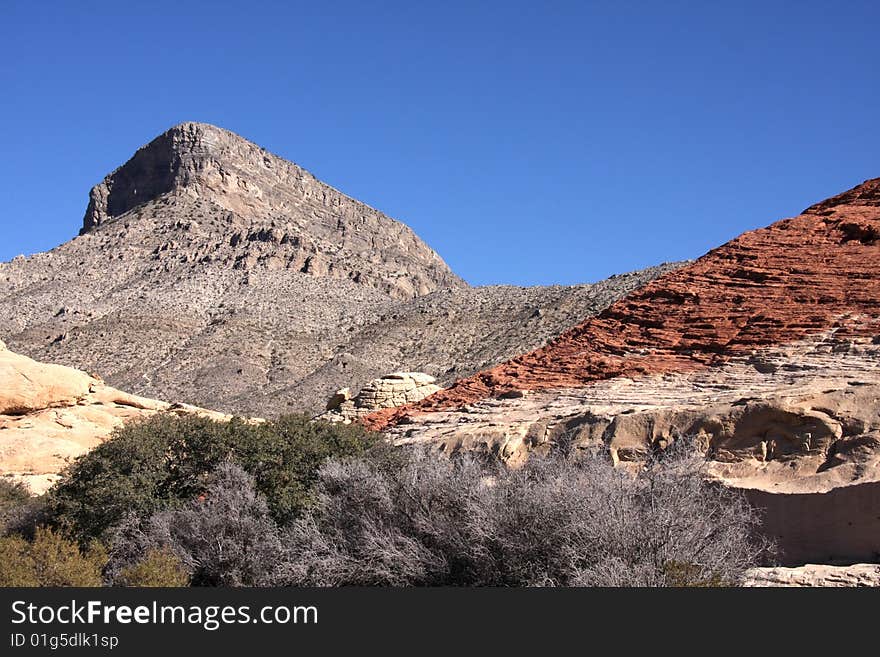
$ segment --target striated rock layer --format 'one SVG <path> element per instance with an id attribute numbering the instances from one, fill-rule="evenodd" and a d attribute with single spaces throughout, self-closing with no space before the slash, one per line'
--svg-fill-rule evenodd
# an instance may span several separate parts
<path id="1" fill-rule="evenodd" d="M 326 412 L 317 417 L 323 420 L 349 423 L 384 408 L 392 408 L 408 403 L 419 401 L 441 389 L 435 382 L 435 378 L 422 372 L 396 372 L 369 381 L 356 395 L 352 395 L 349 388 L 339 389 L 327 402 Z"/>
<path id="2" fill-rule="evenodd" d="M 418 404 L 377 414 L 368 419 L 369 426 L 380 429 L 416 413 L 453 408 L 485 398 L 498 397 L 516 390 L 537 390 L 583 386 L 595 381 L 717 366 L 730 357 L 768 346 L 794 341 L 832 328 L 842 335 L 880 335 L 880 179 L 872 179 L 847 192 L 808 208 L 803 214 L 745 234 L 712 251 L 691 264 L 666 275 L 611 305 L 605 311 L 559 336 L 547 346 L 460 381 Z"/>
<path id="3" fill-rule="evenodd" d="M 799 216 L 744 235 L 627 296 L 540 349 L 461 381 L 419 402 L 375 413 L 364 419 L 370 427 L 384 429 L 399 444 L 423 444 L 450 453 L 460 450 L 490 451 L 515 466 L 533 452 L 563 442 L 579 448 L 606 446 L 615 462 L 625 466 L 683 436 L 692 436 L 707 458 L 710 477 L 743 491 L 765 513 L 764 531 L 778 542 L 783 564 L 880 561 L 880 180 L 871 180 L 846 193 L 811 207 Z"/>
<path id="4" fill-rule="evenodd" d="M 757 568 L 749 571 L 744 586 L 755 587 L 880 587 L 880 564 L 855 564 L 847 566 L 836 566 L 820 564 L 808 564 L 803 566 L 791 568 L 781 567 Z"/>
<path id="5" fill-rule="evenodd" d="M 147 417 L 159 412 L 194 413 L 218 419 L 229 419 L 229 416 L 186 405 L 173 404 L 128 394 L 105 385 L 101 379 L 78 370 L 58 365 L 41 363 L 10 351 L 0 341 L 0 476 L 23 481 L 37 494 L 45 492 L 71 460 L 103 442 L 116 427 L 131 419 Z"/>

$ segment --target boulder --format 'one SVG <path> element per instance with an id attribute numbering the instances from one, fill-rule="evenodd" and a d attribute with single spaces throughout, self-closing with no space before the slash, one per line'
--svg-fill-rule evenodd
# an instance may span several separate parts
<path id="1" fill-rule="evenodd" d="M 350 422 L 379 410 L 417 402 L 440 390 L 440 386 L 436 385 L 434 377 L 421 372 L 396 372 L 369 381 L 356 396 L 352 397 L 349 389 L 345 388 L 334 393 L 327 402 L 327 412 L 320 416 L 324 420 Z"/>

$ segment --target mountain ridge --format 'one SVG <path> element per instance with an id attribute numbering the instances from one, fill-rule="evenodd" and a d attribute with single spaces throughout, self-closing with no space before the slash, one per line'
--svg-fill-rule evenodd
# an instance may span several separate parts
<path id="1" fill-rule="evenodd" d="M 205 124 L 182 123 L 152 140 L 92 189 L 81 235 L 50 251 L 0 264 L 0 334 L 19 354 L 100 373 L 113 386 L 146 396 L 183 401 L 230 412 L 265 417 L 292 410 L 321 410 L 327 397 L 340 387 L 356 387 L 388 372 L 423 370 L 445 383 L 536 346 L 676 264 L 669 264 L 616 278 L 595 286 L 517 288 L 510 286 L 471 288 L 406 226 L 324 184 L 301 168 L 228 131 Z"/>

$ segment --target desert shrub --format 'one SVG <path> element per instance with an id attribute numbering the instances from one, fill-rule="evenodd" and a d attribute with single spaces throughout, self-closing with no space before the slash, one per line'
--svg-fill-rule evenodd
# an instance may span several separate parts
<path id="1" fill-rule="evenodd" d="M 542 458 L 534 457 L 519 471 L 488 466 L 466 456 L 451 460 L 415 452 L 400 469 L 381 469 L 364 460 L 329 461 L 321 470 L 317 505 L 294 523 L 284 540 L 289 550 L 278 580 L 291 585 L 503 585 L 680 586 L 731 585 L 739 582 L 745 570 L 758 562 L 767 547 L 754 537 L 759 519 L 740 495 L 705 481 L 702 460 L 677 447 L 662 457 L 651 458 L 636 475 L 612 468 L 605 454 L 555 454 Z"/>
<path id="2" fill-rule="evenodd" d="M 27 503 L 32 497 L 29 490 L 25 484 L 6 478 L 0 478 L 0 518 L 4 518 L 10 510 L 23 505 Z"/>
<path id="3" fill-rule="evenodd" d="M 232 459 L 254 476 L 257 488 L 266 498 L 273 517 L 281 523 L 288 522 L 297 516 L 313 499 L 312 489 L 317 480 L 320 466 L 328 459 L 370 455 L 371 459 L 388 452 L 378 434 L 368 432 L 359 424 L 345 424 L 311 420 L 308 415 L 286 415 L 264 426 L 265 433 L 250 432 L 243 443 L 239 443 Z"/>
<path id="4" fill-rule="evenodd" d="M 45 496 L 34 496 L 25 484 L 4 479 L 0 479 L 0 535 L 17 534 L 28 539 L 32 539 L 37 527 L 46 524 L 45 503 Z"/>
<path id="5" fill-rule="evenodd" d="M 16 530 L 22 523 L 23 518 L 29 515 L 34 499 L 26 485 L 20 482 L 16 482 L 3 477 L 0 481 L 0 534 L 5 534 Z"/>
<path id="6" fill-rule="evenodd" d="M 30 587 L 40 586 L 36 575 L 34 562 L 30 555 L 29 542 L 20 536 L 16 535 L 0 537 L 0 587 L 13 587 L 17 586 Z"/>
<path id="7" fill-rule="evenodd" d="M 179 559 L 170 548 L 164 547 L 160 548 L 150 548 L 140 560 L 128 566 L 122 567 L 112 583 L 119 586 L 132 587 L 183 587 L 188 585 L 190 580 L 189 575 Z"/>
<path id="8" fill-rule="evenodd" d="M 332 460 L 322 468 L 318 502 L 314 511 L 306 514 L 291 527 L 285 541 L 288 551 L 281 579 L 292 585 L 348 585 L 477 584 L 497 580 L 497 564 L 485 551 L 490 522 L 492 490 L 485 485 L 483 468 L 472 458 L 461 458 L 454 461 L 414 451 L 399 469 L 381 469 L 362 459 Z"/>
<path id="9" fill-rule="evenodd" d="M 377 444 L 377 438 L 359 426 L 312 422 L 305 416 L 287 416 L 271 422 L 252 424 L 239 419 L 223 422 L 190 415 L 161 414 L 148 419 L 130 423 L 116 431 L 112 438 L 75 461 L 49 495 L 47 512 L 50 522 L 82 542 L 102 537 L 129 513 L 144 517 L 182 503 L 204 491 L 210 473 L 226 460 L 237 463 L 254 476 L 257 489 L 265 496 L 272 515 L 281 522 L 287 522 L 298 514 L 309 502 L 319 466 L 327 459 L 361 454 Z"/>
<path id="10" fill-rule="evenodd" d="M 234 463 L 223 463 L 216 469 L 205 492 L 181 507 L 160 511 L 143 521 L 131 515 L 118 529 L 111 548 L 111 559 L 106 573 L 116 583 L 124 583 L 148 554 L 161 551 L 175 555 L 183 572 L 191 575 L 191 584 L 203 586 L 250 586 L 270 583 L 281 551 L 281 544 L 278 527 L 271 517 L 265 497 L 256 490 L 254 478 Z"/>
<path id="11" fill-rule="evenodd" d="M 0 586 L 66 586 L 89 587 L 102 585 L 101 573 L 107 559 L 106 551 L 95 541 L 85 550 L 81 550 L 78 544 L 67 539 L 59 533 L 47 528 L 36 528 L 33 540 L 29 541 L 20 536 L 12 535 L 0 538 Z"/>

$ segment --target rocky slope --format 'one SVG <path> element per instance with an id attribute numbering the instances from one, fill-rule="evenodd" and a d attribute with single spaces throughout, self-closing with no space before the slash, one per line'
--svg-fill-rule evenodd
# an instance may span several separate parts
<path id="1" fill-rule="evenodd" d="M 741 236 L 691 264 L 660 277 L 537 350 L 462 380 L 418 403 L 374 414 L 365 419 L 371 427 L 386 429 L 400 443 L 434 443 L 447 451 L 478 449 L 495 451 L 513 463 L 562 439 L 579 446 L 606 444 L 617 463 L 628 463 L 682 435 L 694 436 L 709 460 L 713 477 L 744 490 L 766 513 L 766 531 L 779 540 L 786 563 L 876 560 L 880 554 L 880 239 L 880 180 L 873 180 L 806 210 L 802 215 Z"/>
<path id="2" fill-rule="evenodd" d="M 445 383 L 532 349 L 675 265 L 611 279 L 597 286 L 562 288 L 467 287 L 408 227 L 318 181 L 302 169 L 225 130 L 204 124 L 184 123 L 154 139 L 92 190 L 80 236 L 51 251 L 0 264 L 0 332 L 14 350 L 32 357 L 101 373 L 111 385 L 145 396 L 179 400 L 242 414 L 268 416 L 295 410 L 321 410 L 328 395 L 340 387 L 359 388 L 373 378 L 395 371 L 425 371 Z"/>
<path id="3" fill-rule="evenodd" d="M 218 419 L 229 418 L 221 414 L 190 406 L 164 402 L 131 395 L 107 386 L 98 378 L 81 371 L 57 365 L 41 363 L 11 351 L 0 341 L 0 476 L 24 481 L 37 494 L 45 492 L 57 478 L 58 473 L 74 458 L 90 450 L 108 437 L 114 428 L 131 419 L 147 417 L 158 412 L 196 413 Z"/>
<path id="4" fill-rule="evenodd" d="M 514 357 L 526 350 L 540 347 L 572 325 L 599 312 L 617 299 L 682 264 L 668 263 L 656 267 L 615 276 L 597 283 L 571 286 L 538 286 L 532 287 L 496 286 L 444 289 L 407 302 L 385 306 L 376 319 L 352 330 L 336 345 L 334 354 L 301 380 L 287 385 L 280 381 L 268 389 L 276 399 L 299 399 L 307 408 L 322 409 L 329 393 L 343 387 L 358 389 L 371 380 L 391 372 L 403 370 L 421 371 L 434 376 L 441 385 L 449 385 L 459 378 Z"/>

